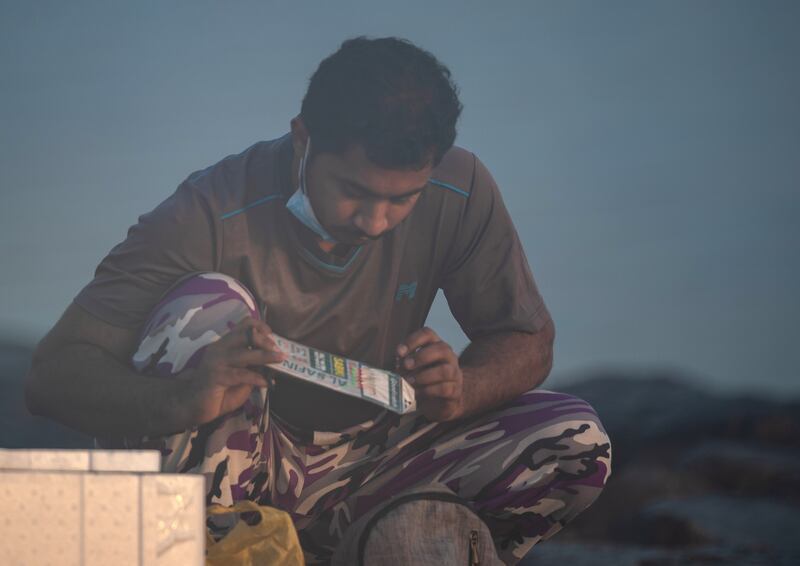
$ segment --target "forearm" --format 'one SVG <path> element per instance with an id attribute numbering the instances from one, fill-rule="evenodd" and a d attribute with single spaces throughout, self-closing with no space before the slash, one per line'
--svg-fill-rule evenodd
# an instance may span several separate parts
<path id="1" fill-rule="evenodd" d="M 467 415 L 491 408 L 516 397 L 542 384 L 548 375 L 552 366 L 552 356 L 554 337 L 554 328 L 551 320 L 543 329 L 534 334 L 518 332 L 505 332 L 485 336 L 471 342 L 461 355 L 459 361 L 463 374 L 463 414 Z"/>
<path id="2" fill-rule="evenodd" d="M 99 347 L 89 344 L 69 344 L 45 359 L 35 359 L 26 383 L 26 398 L 30 412 L 54 419 L 70 427 L 96 437 L 137 437 L 175 432 L 189 428 L 191 424 L 179 401 L 183 385 L 180 380 L 151 378 L 140 375 Z"/>

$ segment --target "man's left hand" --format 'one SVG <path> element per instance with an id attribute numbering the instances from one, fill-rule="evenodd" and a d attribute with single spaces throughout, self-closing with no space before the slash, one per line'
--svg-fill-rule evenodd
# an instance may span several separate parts
<path id="1" fill-rule="evenodd" d="M 463 374 L 459 364 L 458 357 L 449 345 L 445 342 L 430 328 L 425 327 L 409 335 L 397 348 L 398 369 L 415 390 L 418 410 L 431 421 L 448 421 L 460 417 L 464 411 L 463 386 Z"/>

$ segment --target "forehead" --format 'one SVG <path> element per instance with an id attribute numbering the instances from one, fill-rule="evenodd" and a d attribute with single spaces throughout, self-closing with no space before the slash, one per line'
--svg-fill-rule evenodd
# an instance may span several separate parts
<path id="1" fill-rule="evenodd" d="M 390 197 L 406 193 L 423 188 L 430 178 L 433 169 L 431 163 L 420 169 L 405 168 L 401 169 L 388 169 L 374 164 L 367 157 L 362 145 L 353 145 L 340 154 L 328 153 L 323 153 L 317 156 L 318 164 L 324 172 L 340 182 L 346 182 L 359 186 L 379 195 Z"/>

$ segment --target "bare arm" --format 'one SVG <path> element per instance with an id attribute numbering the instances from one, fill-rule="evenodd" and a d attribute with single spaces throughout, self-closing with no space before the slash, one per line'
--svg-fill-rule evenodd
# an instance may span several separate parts
<path id="1" fill-rule="evenodd" d="M 554 324 L 550 321 L 536 334 L 517 332 L 503 332 L 486 335 L 471 342 L 460 357 L 428 327 L 412 334 L 397 350 L 401 368 L 415 387 L 419 409 L 431 420 L 444 421 L 479 412 L 498 405 L 540 385 L 548 375 L 552 366 L 552 351 L 555 335 Z"/>
<path id="2" fill-rule="evenodd" d="M 464 413 L 468 414 L 496 406 L 542 384 L 548 375 L 552 367 L 555 330 L 552 320 L 537 333 L 510 332 L 488 335 L 473 341 L 461 354 L 459 361 L 463 374 L 463 399 Z"/>
<path id="3" fill-rule="evenodd" d="M 92 436 L 107 437 L 157 435 L 181 431 L 215 418 L 238 407 L 245 401 L 253 386 L 266 386 L 263 377 L 247 368 L 277 361 L 269 329 L 263 322 L 247 319 L 222 339 L 208 347 L 198 367 L 188 371 L 187 379 L 161 379 L 142 376 L 133 371 L 127 363 L 136 347 L 137 331 L 108 325 L 73 303 L 36 348 L 25 386 L 27 406 L 32 413 L 49 417 Z M 243 336 L 249 326 L 255 327 L 256 350 L 248 350 Z"/>

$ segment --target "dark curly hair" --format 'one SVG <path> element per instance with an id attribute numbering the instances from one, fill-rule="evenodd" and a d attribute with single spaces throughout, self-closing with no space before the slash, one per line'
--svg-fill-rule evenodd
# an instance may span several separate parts
<path id="1" fill-rule="evenodd" d="M 392 37 L 372 39 L 365 37 L 357 37 L 344 42 L 337 51 L 322 61 L 313 75 L 302 103 L 301 116 L 313 141 L 311 151 L 341 153 L 353 144 L 362 144 L 369 160 L 380 167 L 395 169 L 412 168 L 419 169 L 430 163 L 435 166 L 455 141 L 456 123 L 462 108 L 449 70 L 430 53 L 403 39 Z"/>

